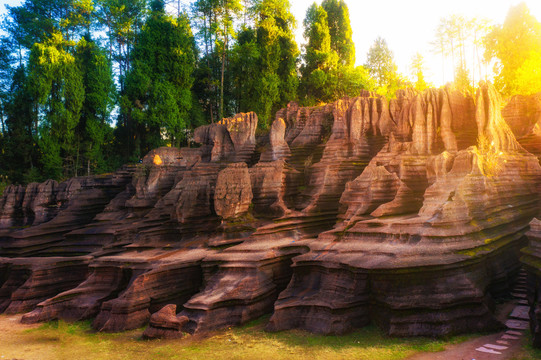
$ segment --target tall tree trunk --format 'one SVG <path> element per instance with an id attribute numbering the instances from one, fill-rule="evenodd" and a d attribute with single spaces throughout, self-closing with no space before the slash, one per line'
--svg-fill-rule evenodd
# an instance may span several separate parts
<path id="1" fill-rule="evenodd" d="M 224 80 L 225 64 L 226 44 L 227 40 L 224 40 L 224 43 L 222 57 L 221 71 L 220 92 L 220 102 L 219 117 L 218 121 L 222 121 L 220 120 L 223 119 L 224 110 L 223 112 L 224 100 Z"/>
<path id="2" fill-rule="evenodd" d="M 207 14 L 204 14 L 204 27 L 205 45 L 206 59 L 208 71 L 208 87 L 212 86 L 210 85 L 212 80 L 210 69 L 209 46 L 210 38 L 209 40 L 210 35 L 211 17 L 212 15 L 209 10 L 208 17 L 209 23 L 208 32 L 207 29 Z M 211 123 L 214 123 L 213 109 L 213 105 L 211 101 L 209 101 L 209 108 Z"/>
<path id="3" fill-rule="evenodd" d="M 226 7 L 225 12 L 225 17 L 223 20 L 223 32 L 224 36 L 222 56 L 221 72 L 220 89 L 220 102 L 219 117 L 218 121 L 222 120 L 224 116 L 224 82 L 225 64 L 228 39 L 227 25 L 228 13 Z"/>

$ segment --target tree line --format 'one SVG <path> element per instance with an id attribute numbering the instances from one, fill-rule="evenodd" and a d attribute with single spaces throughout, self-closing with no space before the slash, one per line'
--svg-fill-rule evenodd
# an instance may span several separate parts
<path id="1" fill-rule="evenodd" d="M 164 0 L 26 0 L 19 6 L 9 7 L 2 24 L 5 35 L 0 40 L 0 175 L 12 183 L 20 183 L 108 172 L 127 162 L 135 162 L 151 149 L 164 145 L 179 146 L 188 144 L 190 131 L 199 125 L 215 122 L 239 112 L 256 111 L 262 129 L 268 128 L 274 113 L 293 99 L 306 106 L 329 102 L 344 96 L 356 96 L 364 88 L 391 97 L 399 88 L 412 87 L 422 90 L 429 86 L 424 79 L 424 62 L 421 53 L 412 58 L 412 78 L 399 74 L 385 39 L 377 38 L 368 52 L 364 66 L 357 66 L 348 8 L 344 0 L 324 0 L 309 7 L 302 23 L 306 43 L 299 47 L 294 38 L 296 23 L 288 0 L 194 0 L 184 12 L 176 0 L 177 12 L 166 11 L 167 5 Z M 474 31 L 475 45 L 485 50 L 486 58 L 498 58 L 497 81 L 503 91 L 516 92 L 538 84 L 531 80 L 539 62 L 539 23 L 521 5 L 512 8 L 504 25 Z M 435 36 L 444 61 L 450 55 L 462 70 L 466 68 L 465 43 L 470 37 L 455 32 L 447 19 Z M 529 19 L 526 26 L 532 30 L 524 40 L 523 63 L 508 54 L 506 41 L 513 41 L 513 31 L 521 31 L 522 17 Z M 464 82 L 471 86 L 469 72 L 463 71 Z M 459 84 L 460 75 L 457 70 L 454 81 Z M 518 88 L 513 77 L 520 78 Z"/>

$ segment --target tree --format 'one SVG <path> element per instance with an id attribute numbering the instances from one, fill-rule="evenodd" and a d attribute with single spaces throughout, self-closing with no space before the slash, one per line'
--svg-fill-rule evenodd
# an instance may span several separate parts
<path id="1" fill-rule="evenodd" d="M 133 120 L 135 145 L 130 155 L 139 157 L 153 148 L 163 144 L 162 133 L 166 136 L 172 146 L 179 146 L 184 139 L 184 129 L 190 126 L 190 121 L 188 117 L 192 104 L 191 90 L 195 63 L 195 45 L 189 21 L 185 14 L 175 19 L 165 13 L 162 1 L 153 1 L 152 6 L 152 11 L 137 39 L 137 43 L 133 50 L 133 65 L 126 79 L 126 92 L 122 99 L 121 106 L 121 111 Z"/>
<path id="2" fill-rule="evenodd" d="M 393 53 L 388 47 L 386 42 L 382 37 L 378 37 L 370 48 L 367 55 L 367 60 L 365 66 L 368 70 L 370 74 L 376 81 L 378 86 L 383 86 L 389 83 L 394 73 L 396 73 L 397 69 L 393 59 Z"/>
<path id="3" fill-rule="evenodd" d="M 410 67 L 412 75 L 414 79 L 415 83 L 415 88 L 420 91 L 425 90 L 429 86 L 426 82 L 424 76 L 424 70 L 425 66 L 423 57 L 420 53 L 416 53 L 413 57 Z"/>
<path id="4" fill-rule="evenodd" d="M 116 63 L 116 71 L 120 87 L 120 92 L 124 94 L 125 82 L 126 76 L 131 67 L 131 53 L 133 49 L 137 35 L 140 31 L 146 14 L 146 0 L 97 0 L 97 16 L 101 24 L 105 26 L 108 37 L 108 43 L 110 60 Z M 122 119 L 124 122 L 128 119 Z"/>
<path id="5" fill-rule="evenodd" d="M 218 25 L 216 34 L 217 36 L 216 40 L 217 48 L 220 53 L 221 62 L 220 83 L 220 96 L 219 119 L 223 118 L 224 114 L 224 91 L 226 63 L 226 59 L 229 47 L 230 38 L 234 36 L 233 23 L 233 17 L 241 13 L 242 7 L 239 0 L 219 0 L 218 13 Z"/>
<path id="6" fill-rule="evenodd" d="M 6 118 L 2 133 L 5 135 L 5 144 L 2 159 L 2 168 L 12 182 L 17 183 L 23 183 L 25 180 L 25 173 L 36 165 L 35 160 L 35 141 L 34 124 L 33 101 L 32 96 L 29 90 L 25 66 L 21 65 L 15 70 L 8 95 L 6 96 L 5 109 L 5 114 Z"/>
<path id="7" fill-rule="evenodd" d="M 485 39 L 486 51 L 485 55 L 487 59 L 498 59 L 499 61 L 495 66 L 496 77 L 495 78 L 495 85 L 503 94 L 510 95 L 524 93 L 531 93 L 531 83 L 527 79 L 529 70 L 533 79 L 537 76 L 533 70 L 532 65 L 537 62 L 538 54 L 541 54 L 541 24 L 530 13 L 524 2 L 510 8 L 503 25 L 495 26 Z"/>
<path id="8" fill-rule="evenodd" d="M 296 68 L 299 51 L 294 38 L 295 19 L 290 10 L 290 4 L 288 0 L 262 0 L 256 3 L 254 10 L 256 17 L 255 26 L 260 62 L 257 70 L 262 80 L 254 83 L 254 94 L 258 98 L 255 109 L 261 122 L 261 126 L 265 127 L 269 124 L 272 113 L 297 97 L 298 80 Z"/>
<path id="9" fill-rule="evenodd" d="M 305 46 L 304 63 L 301 67 L 301 87 L 304 100 L 309 104 L 325 101 L 326 85 L 328 78 L 328 73 L 338 65 L 338 57 L 336 52 L 331 49 L 331 40 L 327 18 L 327 13 L 322 7 L 314 3 L 309 8 L 303 22 L 304 28 L 304 36 L 308 42 Z"/>
<path id="10" fill-rule="evenodd" d="M 394 63 L 392 51 L 388 47 L 386 42 L 383 38 L 378 37 L 367 53 L 367 60 L 365 66 L 368 69 L 369 73 L 374 79 L 378 87 L 377 91 L 380 95 L 384 95 L 388 97 L 394 97 L 398 89 L 402 88 L 409 83 L 398 73 L 396 64 Z"/>
<path id="11" fill-rule="evenodd" d="M 515 88 L 516 93 L 527 95 L 541 92 L 541 53 L 535 51 L 531 51 L 527 58 L 517 70 L 515 74 Z"/>
<path id="12" fill-rule="evenodd" d="M 54 32 L 50 38 L 41 43 L 36 43 L 32 48 L 29 61 L 29 80 L 32 94 L 38 105 L 38 113 L 41 117 L 40 140 L 39 144 L 41 149 L 44 174 L 48 177 L 57 179 L 76 175 L 76 165 L 77 147 L 75 130 L 79 122 L 84 96 L 84 90 L 81 74 L 74 58 L 67 49 L 72 46 L 71 42 L 66 41 L 60 32 Z"/>
<path id="13" fill-rule="evenodd" d="M 204 55 L 199 61 L 196 69 L 194 91 L 198 97 L 211 122 L 214 123 L 215 116 L 218 112 L 218 103 L 219 103 L 217 90 L 219 86 L 217 71 L 219 63 L 214 50 L 217 28 L 217 16 L 219 0 L 196 0 L 192 6 L 192 20 L 198 30 L 196 34 L 196 39 L 204 45 Z"/>
<path id="14" fill-rule="evenodd" d="M 109 124 L 109 118 L 114 102 L 114 97 L 116 90 L 113 78 L 111 65 L 104 50 L 99 47 L 90 37 L 90 35 L 86 35 L 77 45 L 75 55 L 76 60 L 82 75 L 82 79 L 85 95 L 81 110 L 80 120 L 76 130 L 77 141 L 80 145 L 78 149 L 76 170 L 86 163 L 86 174 L 99 173 L 112 170 L 108 162 L 108 149 L 106 145 L 112 142 L 113 130 Z"/>
<path id="15" fill-rule="evenodd" d="M 237 33 L 237 41 L 231 51 L 231 69 L 234 92 L 235 113 L 253 111 L 259 114 L 262 110 L 260 106 L 261 101 L 258 97 L 255 90 L 260 76 L 260 60 L 261 60 L 256 31 L 251 28 L 244 27 Z"/>
<path id="16" fill-rule="evenodd" d="M 337 53 L 340 65 L 347 66 L 353 66 L 355 62 L 355 47 L 352 38 L 352 32 L 350 23 L 349 12 L 347 5 L 343 0 L 324 0 L 321 5 L 327 14 L 327 21 L 331 43 L 331 49 Z"/>

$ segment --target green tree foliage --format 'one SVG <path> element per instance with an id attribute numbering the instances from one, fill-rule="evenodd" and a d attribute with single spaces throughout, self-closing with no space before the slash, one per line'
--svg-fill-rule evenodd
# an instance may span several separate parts
<path id="1" fill-rule="evenodd" d="M 422 91 L 429 87 L 429 84 L 425 81 L 424 72 L 425 66 L 423 57 L 420 53 L 416 53 L 413 57 L 410 67 L 412 76 L 414 80 L 414 86 L 416 90 Z"/>
<path id="2" fill-rule="evenodd" d="M 326 102 L 330 102 L 344 96 L 357 96 L 362 89 L 374 89 L 374 84 L 367 70 L 363 67 L 354 68 L 355 55 L 354 48 L 351 38 L 351 31 L 347 6 L 343 1 L 327 0 L 320 6 L 314 3 L 308 10 L 304 23 L 305 30 L 304 35 L 308 42 L 305 46 L 304 63 L 301 67 L 301 99 L 304 103 L 309 105 Z M 331 12 L 329 16 L 326 8 Z"/>
<path id="3" fill-rule="evenodd" d="M 534 51 L 532 51 L 522 65 L 516 71 L 515 76 L 516 92 L 522 94 L 533 94 L 541 92 L 541 53 Z"/>
<path id="4" fill-rule="evenodd" d="M 218 0 L 196 0 L 192 5 L 192 20 L 197 29 L 196 38 L 202 48 L 204 48 L 203 56 L 199 59 L 196 70 L 195 77 L 194 92 L 200 103 L 210 122 L 214 123 L 218 112 L 218 103 L 219 105 L 218 92 L 219 84 L 218 75 L 216 70 L 219 66 L 219 60 L 214 50 L 217 26 L 217 16 Z"/>
<path id="5" fill-rule="evenodd" d="M 217 10 L 218 18 L 216 34 L 216 48 L 221 61 L 220 78 L 220 102 L 218 119 L 224 118 L 224 95 L 226 64 L 231 39 L 234 35 L 233 18 L 241 13 L 242 7 L 239 0 L 219 0 Z"/>
<path id="6" fill-rule="evenodd" d="M 290 4 L 288 0 L 261 0 L 255 4 L 254 10 L 257 15 L 255 23 L 255 42 L 259 56 L 259 60 L 254 67 L 259 79 L 254 81 L 253 88 L 250 92 L 253 97 L 252 104 L 261 121 L 261 126 L 265 127 L 269 124 L 273 112 L 284 106 L 290 101 L 296 98 L 298 83 L 296 68 L 297 59 L 299 51 L 294 38 L 295 19 L 290 10 Z"/>
<path id="7" fill-rule="evenodd" d="M 296 98 L 298 83 L 296 68 L 298 50 L 293 33 L 295 20 L 290 11 L 290 3 L 286 0 L 262 0 L 256 2 L 249 13 L 255 14 L 254 27 L 243 26 L 237 35 L 237 40 L 231 52 L 230 61 L 230 75 L 234 88 L 231 100 L 234 105 L 234 112 L 254 111 L 258 114 L 260 127 L 265 128 L 269 125 L 273 113 L 288 102 Z"/>
<path id="8" fill-rule="evenodd" d="M 85 95 L 81 110 L 81 115 L 76 134 L 78 143 L 80 144 L 78 158 L 82 158 L 77 163 L 77 169 L 86 164 L 86 174 L 100 173 L 112 170 L 110 159 L 112 154 L 107 153 L 111 150 L 105 146 L 113 141 L 113 135 L 109 117 L 113 106 L 116 89 L 114 84 L 111 65 L 104 50 L 102 49 L 87 35 L 78 44 L 76 48 L 75 57 L 82 75 Z"/>
<path id="9" fill-rule="evenodd" d="M 336 52 L 331 49 L 331 39 L 329 30 L 327 13 L 323 7 L 313 3 L 309 8 L 303 23 L 304 27 L 304 37 L 308 41 L 305 47 L 304 63 L 301 67 L 301 90 L 304 101 L 309 104 L 326 101 L 327 84 L 329 72 L 337 67 L 338 63 L 338 56 Z"/>
<path id="10" fill-rule="evenodd" d="M 235 113 L 244 112 L 253 110 L 260 114 L 262 109 L 258 108 L 260 104 L 260 100 L 257 95 L 255 90 L 260 76 L 260 54 L 256 31 L 253 28 L 243 27 L 237 35 L 237 41 L 231 52 L 231 57 L 230 55 L 232 80 L 234 88 L 234 93 Z"/>
<path id="11" fill-rule="evenodd" d="M 370 48 L 367 55 L 367 60 L 365 66 L 368 70 L 370 74 L 376 81 L 378 86 L 383 86 L 389 83 L 394 73 L 396 73 L 397 69 L 393 59 L 393 54 L 384 38 L 378 37 Z"/>
<path id="12" fill-rule="evenodd" d="M 395 65 L 392 52 L 388 47 L 386 41 L 379 36 L 369 50 L 367 56 L 367 61 L 365 65 L 369 72 L 376 82 L 378 87 L 377 92 L 382 95 L 390 97 L 394 97 L 397 90 L 407 85 L 407 83 L 398 72 L 396 64 Z"/>
<path id="13" fill-rule="evenodd" d="M 339 64 L 347 66 L 353 66 L 355 62 L 355 47 L 352 38 L 352 32 L 350 24 L 349 13 L 348 7 L 343 0 L 324 0 L 321 5 L 327 14 L 327 20 L 331 42 L 331 48 L 338 54 Z"/>
<path id="14" fill-rule="evenodd" d="M 500 61 L 495 65 L 495 86 L 503 93 L 507 95 L 520 94 L 529 94 L 539 90 L 539 86 L 535 86 L 535 81 L 529 81 L 539 77 L 539 73 L 535 66 L 539 61 L 539 57 L 541 53 L 541 24 L 530 13 L 525 3 L 520 3 L 510 9 L 503 24 L 495 27 L 485 38 L 486 50 L 485 56 L 490 59 L 496 58 Z"/>
<path id="15" fill-rule="evenodd" d="M 306 17 L 303 23 L 305 28 L 304 35 L 308 42 L 304 49 L 306 53 L 304 58 L 305 62 L 301 68 L 302 76 L 308 78 L 315 70 L 321 70 L 325 71 L 337 66 L 338 58 L 337 53 L 331 50 L 331 39 L 327 19 L 327 13 L 322 7 L 314 3 L 309 8 L 307 12 Z M 317 75 L 315 76 L 323 79 L 323 76 Z"/>
<path id="16" fill-rule="evenodd" d="M 1 160 L 2 171 L 8 176 L 10 180 L 16 183 L 22 183 L 25 179 L 25 173 L 36 165 L 35 160 L 34 141 L 35 131 L 35 115 L 33 111 L 33 99 L 28 87 L 26 71 L 25 66 L 20 66 L 15 70 L 10 88 L 5 99 L 5 105 L 4 109 L 6 117 L 2 132 L 5 136 L 4 149 Z"/>
<path id="17" fill-rule="evenodd" d="M 195 60 L 194 42 L 188 18 L 185 14 L 176 19 L 166 14 L 161 1 L 153 1 L 152 6 L 152 11 L 137 39 L 137 43 L 133 51 L 132 67 L 126 78 L 126 91 L 121 103 L 122 111 L 132 122 L 127 130 L 133 131 L 135 142 L 131 155 L 140 156 L 153 148 L 163 144 L 162 134 L 165 134 L 171 145 L 178 146 L 184 139 L 184 129 L 190 126 L 189 114 L 192 104 L 191 89 L 193 82 L 193 75 Z"/>
<path id="18" fill-rule="evenodd" d="M 108 47 L 110 59 L 116 63 L 115 69 L 118 77 L 120 88 L 120 92 L 123 93 L 125 85 L 125 78 L 131 66 L 131 53 L 133 49 L 137 35 L 140 31 L 146 14 L 146 0 L 96 0 L 97 6 L 97 16 L 102 26 L 104 26 L 108 36 Z M 121 119 L 121 121 L 126 121 L 126 119 Z"/>
<path id="19" fill-rule="evenodd" d="M 78 152 L 77 146 L 76 131 L 84 98 L 84 90 L 82 77 L 74 57 L 66 49 L 74 45 L 65 40 L 60 32 L 55 32 L 51 38 L 41 43 L 35 43 L 32 48 L 29 61 L 30 81 L 31 91 L 38 104 L 38 112 L 40 116 L 41 128 L 40 148 L 42 152 L 43 171 L 47 177 L 58 178 L 76 175 L 76 164 Z"/>
<path id="20" fill-rule="evenodd" d="M 296 23 L 289 0 L 193 0 L 190 19 L 180 12 L 180 0 L 174 17 L 167 14 L 162 0 L 25 0 L 20 6 L 10 7 L 2 26 L 7 36 L 0 41 L 0 174 L 15 182 L 26 182 L 51 177 L 59 180 L 74 175 L 93 174 L 112 170 L 118 163 L 139 158 L 154 147 L 166 144 L 180 146 L 191 129 L 207 120 L 214 121 L 237 112 L 256 111 L 262 128 L 268 127 L 275 112 L 292 100 L 298 100 L 298 89 L 305 103 L 329 102 L 346 95 L 355 96 L 362 89 L 373 89 L 374 83 L 365 67 L 354 67 L 355 55 L 348 10 L 343 0 L 324 0 L 321 6 L 313 4 L 304 23 L 307 40 L 303 65 L 299 68 L 299 53 L 294 34 Z M 105 35 L 105 39 L 90 38 L 94 30 Z M 303 75 L 301 92 L 299 70 Z M 196 32 L 196 39 L 192 34 L 192 25 Z M 117 122 L 110 121 L 113 113 Z"/>

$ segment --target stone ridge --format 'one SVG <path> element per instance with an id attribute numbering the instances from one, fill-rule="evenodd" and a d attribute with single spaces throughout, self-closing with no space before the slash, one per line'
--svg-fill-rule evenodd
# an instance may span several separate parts
<path id="1" fill-rule="evenodd" d="M 540 105 L 538 97 L 513 97 L 501 111 L 502 101 L 490 83 L 482 83 L 474 99 L 447 88 L 399 92 L 397 98 L 389 101 L 369 92 L 317 107 L 301 107 L 294 102 L 278 112 L 267 136 L 256 136 L 258 118 L 253 111 L 195 129 L 194 138 L 201 146 L 196 148 L 158 148 L 147 154 L 140 165 L 123 168 L 112 175 L 78 178 L 59 184 L 53 181 L 7 188 L 0 202 L 0 312 L 25 312 L 22 322 L 93 319 L 93 327 L 100 331 L 119 331 L 138 328 L 150 322 L 144 337 L 179 338 L 183 332 L 198 333 L 243 324 L 264 314 L 272 314 L 266 329 L 271 331 L 299 328 L 322 334 L 339 334 L 373 323 L 392 336 L 438 336 L 503 327 L 494 317 L 493 300 L 509 295 L 509 288 L 520 267 L 520 250 L 531 238 L 522 260 L 540 274 L 536 227 L 528 225 L 539 214 L 540 167 L 538 157 L 541 153 L 536 143 Z"/>

